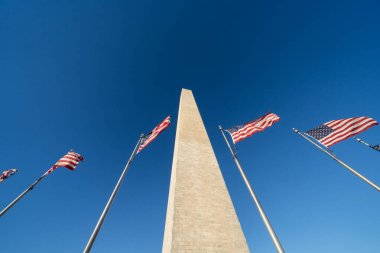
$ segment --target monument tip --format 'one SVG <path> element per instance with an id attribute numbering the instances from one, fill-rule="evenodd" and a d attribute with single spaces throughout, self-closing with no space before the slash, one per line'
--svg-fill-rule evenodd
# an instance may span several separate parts
<path id="1" fill-rule="evenodd" d="M 184 88 L 182 88 L 181 93 L 192 93 L 192 90 Z"/>

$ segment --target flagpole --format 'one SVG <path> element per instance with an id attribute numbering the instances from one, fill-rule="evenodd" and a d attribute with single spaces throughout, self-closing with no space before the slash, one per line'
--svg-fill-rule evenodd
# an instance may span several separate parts
<path id="1" fill-rule="evenodd" d="M 87 244 L 85 249 L 84 249 L 83 253 L 89 253 L 99 232 L 108 212 L 113 201 L 122 182 L 127 172 L 130 165 L 134 159 L 135 157 L 142 140 L 143 134 L 142 134 L 139 138 L 135 148 L 134 149 L 116 185 L 104 209 L 99 219 Z"/>
<path id="2" fill-rule="evenodd" d="M 221 126 L 219 126 L 219 128 L 230 151 L 236 164 L 241 175 L 248 189 L 255 204 L 264 223 L 268 231 L 273 242 L 278 253 L 283 253 L 285 252 L 275 232 L 270 223 L 268 218 L 265 213 L 250 183 L 247 178 L 239 161 L 236 155 L 233 151 L 225 135 Z"/>
<path id="3" fill-rule="evenodd" d="M 357 141 L 369 147 L 373 147 L 371 145 L 365 142 L 359 138 L 355 138 Z"/>
<path id="4" fill-rule="evenodd" d="M 378 186 L 374 183 L 352 168 L 332 154 L 308 138 L 302 133 L 298 130 L 294 128 L 293 129 L 294 133 L 295 132 L 305 139 L 311 143 L 319 149 L 325 153 L 340 164 L 349 171 L 357 176 L 365 182 L 367 183 L 378 191 L 380 191 L 380 187 Z"/>
<path id="5" fill-rule="evenodd" d="M 0 212 L 0 217 L 1 217 L 11 208 L 22 198 L 38 184 L 42 179 L 48 175 L 48 173 L 46 172 L 32 184 L 23 192 L 15 199 L 6 207 Z"/>

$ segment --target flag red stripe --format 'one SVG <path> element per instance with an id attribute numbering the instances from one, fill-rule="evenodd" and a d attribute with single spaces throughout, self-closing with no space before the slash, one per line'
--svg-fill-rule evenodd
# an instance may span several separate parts
<path id="1" fill-rule="evenodd" d="M 346 139 L 356 135 L 364 131 L 377 124 L 371 123 L 367 124 L 369 125 L 362 126 L 364 127 L 353 129 L 355 130 L 351 132 L 338 139 L 335 140 L 327 144 L 328 147 L 333 145 Z"/>
<path id="2" fill-rule="evenodd" d="M 234 138 L 235 139 L 235 143 L 236 143 L 244 139 L 249 137 L 258 132 L 266 130 L 264 129 L 271 126 L 272 126 L 274 122 L 276 122 L 280 120 L 278 119 L 279 120 L 264 123 L 261 127 L 257 128 L 254 128 L 253 131 L 251 131 L 244 135 L 240 135 Z"/>
<path id="3" fill-rule="evenodd" d="M 71 170 L 74 170 L 75 168 L 75 167 L 68 165 L 64 166 L 61 166 L 69 169 Z"/>
<path id="4" fill-rule="evenodd" d="M 368 129 L 373 126 L 378 125 L 378 123 L 373 119 L 369 117 L 363 116 L 358 117 L 354 117 L 345 119 L 335 120 L 330 121 L 323 124 L 333 130 L 332 132 L 326 136 L 317 140 L 326 147 L 329 147 L 346 139 L 356 135 Z"/>
<path id="5" fill-rule="evenodd" d="M 83 160 L 83 157 L 80 155 L 74 152 L 70 151 L 70 152 L 58 160 L 53 167 L 46 172 L 49 173 L 50 173 L 59 167 L 63 167 L 67 168 L 71 170 L 74 170 L 79 163 L 79 162 Z"/>
<path id="6" fill-rule="evenodd" d="M 366 117 L 357 117 L 355 118 L 351 118 L 343 121 L 339 124 L 338 125 L 334 125 L 332 129 L 335 131 L 331 133 L 331 134 L 319 140 L 320 142 L 326 146 L 330 146 L 334 144 L 328 144 L 338 138 L 339 138 L 347 133 L 352 132 L 355 128 L 360 127 L 367 124 L 369 122 L 373 122 L 377 123 L 377 122 L 370 118 Z M 348 137 L 346 139 L 350 137 L 348 135 Z"/>
<path id="7" fill-rule="evenodd" d="M 74 155 L 68 154 L 63 157 L 65 158 L 69 158 L 73 159 L 80 160 L 80 157 Z"/>
<path id="8" fill-rule="evenodd" d="M 234 134 L 238 134 L 246 132 L 249 128 L 257 126 L 260 124 L 264 123 L 268 120 L 272 119 L 273 118 L 277 116 L 271 113 L 266 115 L 258 119 L 245 124 L 244 127 L 235 132 Z"/>
<path id="9" fill-rule="evenodd" d="M 231 134 L 235 137 L 238 137 L 239 135 L 243 135 L 251 132 L 253 128 L 254 129 L 259 129 L 269 122 L 272 122 L 270 121 L 273 117 L 274 119 L 274 116 L 271 116 L 266 119 L 262 121 L 261 120 L 254 123 L 248 123 L 250 124 L 246 126 L 243 128 Z"/>
<path id="10" fill-rule="evenodd" d="M 238 130 L 238 131 L 233 133 L 232 135 L 234 136 L 238 136 L 243 134 L 250 133 L 251 130 L 252 132 L 252 129 L 260 129 L 264 125 L 272 121 L 269 120 L 276 118 L 276 117 L 279 118 L 275 115 L 271 115 L 268 117 L 265 118 L 267 119 L 264 119 L 252 124 L 252 123 L 243 128 Z"/>
<path id="11" fill-rule="evenodd" d="M 329 142 L 329 140 L 333 139 L 337 136 L 341 134 L 343 132 L 345 132 L 351 129 L 356 126 L 360 126 L 361 125 L 363 121 L 372 120 L 372 119 L 364 117 L 354 117 L 356 118 L 352 118 L 344 120 L 343 120 L 338 124 L 331 124 L 327 126 L 335 130 L 329 135 L 319 140 L 321 142 Z"/>
<path id="12" fill-rule="evenodd" d="M 270 121 L 270 120 L 275 117 L 270 117 L 272 118 L 268 118 L 267 121 L 264 121 L 255 125 L 250 126 L 247 128 L 242 132 L 236 132 L 232 134 L 233 138 L 240 138 L 240 136 L 246 136 L 248 137 L 257 132 L 261 131 L 270 126 L 273 124 L 273 122 L 276 122 L 280 119 L 273 119 L 273 121 Z M 269 125 L 270 123 L 271 125 Z"/>
<path id="13" fill-rule="evenodd" d="M 236 143 L 244 139 L 249 137 L 258 132 L 264 131 L 267 128 L 273 125 L 274 123 L 279 121 L 280 119 L 276 114 L 272 113 L 268 113 L 260 118 L 247 123 L 240 129 L 235 132 L 231 133 L 229 132 L 231 136 L 234 143 Z"/>
<path id="14" fill-rule="evenodd" d="M 77 159 L 73 159 L 69 158 L 71 159 L 67 158 L 64 157 L 62 158 L 57 162 L 59 162 L 72 161 L 77 163 L 81 160 Z"/>
<path id="15" fill-rule="evenodd" d="M 166 127 L 167 126 L 163 126 L 157 129 L 153 130 L 153 132 L 149 137 L 144 143 L 144 144 L 141 145 L 139 149 L 140 151 L 144 148 L 158 136 L 158 134 L 160 134 Z"/>
<path id="16" fill-rule="evenodd" d="M 369 121 L 353 128 L 347 130 L 334 138 L 324 142 L 323 144 L 328 147 L 329 147 L 335 144 L 362 132 L 368 129 L 373 126 L 377 125 L 377 122 L 371 121 Z"/>
<path id="17" fill-rule="evenodd" d="M 55 164 L 55 165 L 59 166 L 63 166 L 68 165 L 77 166 L 78 164 L 77 162 L 71 161 L 60 161 Z"/>
<path id="18" fill-rule="evenodd" d="M 152 142 L 160 133 L 168 127 L 170 126 L 170 116 L 166 117 L 168 118 L 165 118 L 163 122 L 162 122 L 157 126 L 153 129 L 150 135 L 144 142 L 145 143 L 141 143 L 138 149 L 137 153 L 138 153 Z"/>
<path id="19" fill-rule="evenodd" d="M 331 128 L 335 130 L 338 129 L 342 128 L 350 124 L 360 121 L 364 119 L 368 119 L 368 117 L 353 117 L 355 118 L 350 118 L 346 119 L 338 120 L 332 123 L 326 124 L 324 124 Z"/>

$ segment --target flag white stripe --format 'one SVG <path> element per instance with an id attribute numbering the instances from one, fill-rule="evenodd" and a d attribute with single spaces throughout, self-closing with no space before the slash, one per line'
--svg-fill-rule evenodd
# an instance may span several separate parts
<path id="1" fill-rule="evenodd" d="M 56 168 L 61 167 L 65 167 L 71 170 L 74 170 L 79 163 L 79 161 L 82 161 L 83 159 L 84 158 L 80 155 L 74 152 L 70 151 L 56 162 L 53 167 L 52 167 L 45 173 L 48 174 L 55 170 Z"/>
<path id="2" fill-rule="evenodd" d="M 346 133 L 356 127 L 360 127 L 362 125 L 367 123 L 368 121 L 373 122 L 373 119 L 369 118 L 361 117 L 360 119 L 358 118 L 351 122 L 347 122 L 339 124 L 340 127 L 338 128 L 334 127 L 333 129 L 334 131 L 329 135 L 319 140 L 319 141 L 323 143 L 327 143 L 331 141 L 330 140 L 334 139 Z"/>
<path id="3" fill-rule="evenodd" d="M 152 142 L 160 133 L 168 127 L 170 126 L 170 116 L 168 116 L 168 117 L 164 119 L 164 121 L 159 124 L 159 125 L 154 128 L 150 134 L 150 136 L 142 143 L 140 145 L 137 152 L 138 153 Z"/>
<path id="4" fill-rule="evenodd" d="M 253 124 L 250 124 L 243 128 L 238 130 L 238 131 L 233 133 L 232 135 L 234 136 L 238 136 L 239 135 L 244 134 L 253 129 L 262 128 L 262 125 L 267 123 L 271 120 L 276 118 L 276 116 L 272 115 L 270 115 L 272 116 L 266 119 L 268 120 L 262 120 Z"/>
<path id="5" fill-rule="evenodd" d="M 272 126 L 274 123 L 279 121 L 280 119 L 276 114 L 272 113 L 268 113 L 260 118 L 244 124 L 240 129 L 235 129 L 239 127 L 235 127 L 228 130 L 226 130 L 231 136 L 234 143 L 236 143 L 248 137 L 249 137 L 258 132 L 264 131 L 266 128 Z"/>
<path id="6" fill-rule="evenodd" d="M 268 122 L 264 122 L 259 126 L 254 126 L 248 129 L 243 133 L 237 134 L 239 135 L 234 135 L 234 138 L 239 139 L 240 141 L 240 139 L 248 137 L 253 134 L 259 132 L 272 125 L 274 123 L 270 121 L 266 121 Z"/>
<path id="7" fill-rule="evenodd" d="M 348 138 L 349 137 L 353 136 L 359 133 L 360 133 L 370 127 L 377 124 L 372 121 L 370 121 L 365 124 L 361 126 L 355 130 L 353 131 L 349 131 L 350 129 L 344 132 L 345 134 L 342 133 L 340 136 L 338 136 L 335 138 L 327 142 L 326 141 L 324 145 L 329 146 L 336 144 L 336 143 Z"/>
<path id="8" fill-rule="evenodd" d="M 364 117 L 360 117 L 360 119 L 358 118 L 355 119 L 351 118 L 344 120 L 341 121 L 338 125 L 334 126 L 333 124 L 327 125 L 329 127 L 333 129 L 334 130 L 332 133 L 325 137 L 319 140 L 322 142 L 327 140 L 338 134 L 343 131 L 350 128 L 350 126 L 355 125 L 357 122 L 362 120 L 366 118 Z M 360 124 L 359 122 L 358 124 Z"/>
<path id="9" fill-rule="evenodd" d="M 350 118 L 342 120 L 341 119 L 338 125 L 337 123 L 338 121 L 333 122 L 328 124 L 327 123 L 323 125 L 327 125 L 327 126 L 332 128 L 335 129 L 333 130 L 338 129 L 342 127 L 347 124 L 354 123 L 366 118 L 367 117 L 356 117 L 354 118 Z"/>
<path id="10" fill-rule="evenodd" d="M 256 133 L 265 130 L 265 128 L 272 126 L 274 122 L 272 122 L 268 124 L 264 127 L 251 132 L 248 134 L 241 136 L 238 137 L 234 139 L 234 143 L 235 142 L 241 141 L 241 140 L 251 136 Z"/>
<path id="11" fill-rule="evenodd" d="M 254 121 L 246 124 L 247 125 L 237 131 L 236 133 L 240 134 L 241 133 L 245 132 L 248 128 L 253 127 L 259 125 L 268 120 L 272 120 L 271 119 L 276 117 L 274 116 L 276 115 L 270 114 L 268 115 L 264 118 L 258 121 Z"/>

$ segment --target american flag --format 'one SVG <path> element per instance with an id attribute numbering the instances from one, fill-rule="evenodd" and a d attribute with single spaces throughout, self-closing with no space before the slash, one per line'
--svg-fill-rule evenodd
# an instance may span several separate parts
<path id="1" fill-rule="evenodd" d="M 16 169 L 11 169 L 3 171 L 1 175 L 0 176 L 0 182 L 1 182 L 8 178 L 14 174 L 19 170 Z"/>
<path id="2" fill-rule="evenodd" d="M 149 145 L 149 143 L 153 141 L 160 133 L 168 127 L 170 126 L 170 116 L 166 117 L 168 118 L 165 118 L 163 122 L 162 122 L 157 126 L 148 134 L 142 137 L 137 153 L 141 152 L 145 147 Z"/>
<path id="3" fill-rule="evenodd" d="M 54 166 L 47 171 L 47 175 L 48 174 L 55 170 L 56 168 L 61 167 L 65 167 L 71 170 L 74 170 L 81 160 L 82 162 L 84 158 L 80 155 L 79 154 L 72 151 L 70 151 L 64 156 L 56 162 Z"/>
<path id="4" fill-rule="evenodd" d="M 243 125 L 234 126 L 234 127 L 224 130 L 226 131 L 230 134 L 234 143 L 236 143 L 246 138 L 251 136 L 256 133 L 264 130 L 280 120 L 279 116 L 273 113 L 269 113 L 259 118 Z"/>
<path id="5" fill-rule="evenodd" d="M 373 146 L 369 146 L 375 150 L 380 151 L 380 144 Z"/>
<path id="6" fill-rule="evenodd" d="M 316 139 L 322 144 L 327 147 L 329 147 L 335 144 L 358 134 L 368 129 L 373 126 L 378 125 L 378 122 L 371 118 L 364 116 L 360 117 L 356 117 L 344 119 L 337 120 L 333 120 L 323 124 L 313 129 L 306 132 L 306 134 Z"/>

